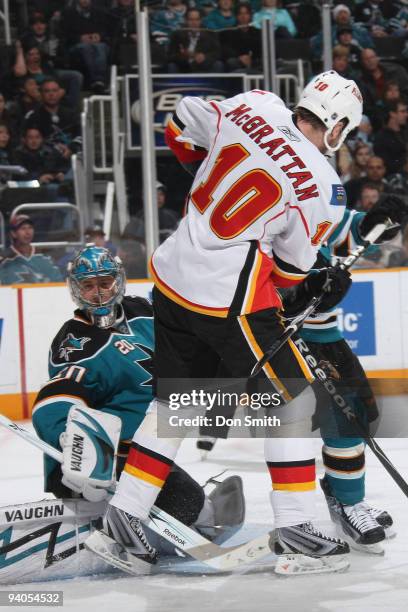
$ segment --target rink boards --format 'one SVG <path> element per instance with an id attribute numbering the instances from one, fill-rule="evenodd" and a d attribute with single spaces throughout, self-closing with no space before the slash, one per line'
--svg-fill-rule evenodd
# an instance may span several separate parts
<path id="1" fill-rule="evenodd" d="M 63 322 L 72 316 L 73 306 L 66 285 L 61 283 L 41 285 L 17 285 L 10 287 L 0 287 L 0 411 L 14 419 L 29 418 L 32 403 L 40 387 L 47 379 L 47 356 L 51 341 Z M 354 271 L 352 289 L 340 306 L 339 321 L 348 342 L 372 377 L 390 379 L 390 386 L 395 387 L 395 379 L 408 378 L 408 271 L 404 269 Z M 128 282 L 127 294 L 148 297 L 153 283 L 146 280 Z"/>

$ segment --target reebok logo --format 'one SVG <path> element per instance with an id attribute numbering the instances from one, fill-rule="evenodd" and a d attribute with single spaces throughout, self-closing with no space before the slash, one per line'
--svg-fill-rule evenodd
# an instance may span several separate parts
<path id="1" fill-rule="evenodd" d="M 179 544 L 183 546 L 185 546 L 186 542 L 178 536 L 170 531 L 167 527 L 164 531 L 165 534 L 169 536 L 173 540 Z"/>

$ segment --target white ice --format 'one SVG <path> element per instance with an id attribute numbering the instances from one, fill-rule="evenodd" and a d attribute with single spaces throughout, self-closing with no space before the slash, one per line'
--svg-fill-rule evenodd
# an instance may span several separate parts
<path id="1" fill-rule="evenodd" d="M 268 572 L 222 576 L 200 576 L 166 575 L 138 578 L 125 575 L 112 578 L 80 578 L 50 583 L 13 586 L 12 590 L 62 590 L 64 594 L 64 610 L 79 612 L 117 612 L 272 612 L 278 610 L 284 612 L 373 612 L 377 611 L 396 612 L 408 609 L 408 500 L 394 483 L 374 456 L 367 449 L 367 498 L 373 505 L 387 509 L 393 516 L 397 537 L 385 543 L 385 557 L 370 556 L 352 551 L 350 569 L 347 573 L 283 578 Z M 192 440 L 184 441 L 178 461 L 200 482 L 204 483 L 207 478 L 227 468 L 229 474 L 239 474 L 243 478 L 247 507 L 247 522 L 273 525 L 273 517 L 269 502 L 270 481 L 262 458 L 262 440 L 220 440 L 206 461 L 202 462 Z M 7 430 L 0 428 L 0 506 L 37 500 L 44 497 L 42 489 L 42 454 Z M 408 439 L 385 439 L 379 441 L 390 458 L 408 481 Z M 317 490 L 318 525 L 334 533 L 330 521 L 322 493 Z M 320 452 L 320 443 L 316 439 L 316 457 Z"/>

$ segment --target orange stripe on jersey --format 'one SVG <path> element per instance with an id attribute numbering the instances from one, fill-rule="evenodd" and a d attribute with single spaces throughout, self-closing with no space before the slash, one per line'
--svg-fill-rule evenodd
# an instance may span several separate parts
<path id="1" fill-rule="evenodd" d="M 149 267 L 155 283 L 159 290 L 167 297 L 181 306 L 198 313 L 222 318 L 226 318 L 228 316 L 229 308 L 215 308 L 204 306 L 190 302 L 190 301 L 184 298 L 171 289 L 168 285 L 161 280 L 154 268 L 152 260 L 150 260 Z"/>
<path id="2" fill-rule="evenodd" d="M 272 279 L 272 272 L 274 263 L 273 260 L 260 250 L 258 250 L 257 257 L 257 263 L 256 272 L 251 283 L 251 291 L 250 296 L 251 300 L 245 306 L 244 314 L 274 307 L 278 308 L 282 308 L 282 302 Z"/>
<path id="3" fill-rule="evenodd" d="M 309 383 L 313 382 L 315 378 L 312 372 L 308 367 L 307 363 L 298 349 L 294 343 L 290 338 L 288 343 L 293 352 L 306 379 Z"/>
<path id="4" fill-rule="evenodd" d="M 125 467 L 137 469 L 154 478 L 164 482 L 170 472 L 173 463 L 165 457 L 162 457 L 158 454 L 150 451 L 139 446 L 136 447 L 132 446 L 129 452 Z"/>
<path id="5" fill-rule="evenodd" d="M 255 296 L 257 280 L 260 270 L 262 263 L 262 259 L 258 250 L 255 260 L 249 280 L 248 284 L 249 286 L 248 297 L 244 304 L 244 307 L 242 313 L 243 314 L 252 312 L 252 307 Z"/>
<path id="6" fill-rule="evenodd" d="M 241 315 L 238 320 L 245 337 L 253 353 L 256 357 L 258 361 L 263 357 L 264 353 L 254 337 L 245 315 Z M 263 368 L 269 379 L 274 381 L 275 386 L 287 403 L 293 398 L 277 376 L 270 363 L 266 363 Z"/>
<path id="7" fill-rule="evenodd" d="M 176 156 L 180 162 L 190 163 L 196 161 L 202 161 L 207 155 L 207 151 L 193 149 L 190 143 L 179 142 L 175 139 L 182 133 L 180 131 L 176 131 L 173 129 L 173 125 L 168 124 L 165 131 L 165 139 L 166 143 Z"/>
<path id="8" fill-rule="evenodd" d="M 268 467 L 274 490 L 288 490 L 295 491 L 310 490 L 315 488 L 315 482 L 316 472 L 314 459 L 295 462 L 267 462 Z"/>

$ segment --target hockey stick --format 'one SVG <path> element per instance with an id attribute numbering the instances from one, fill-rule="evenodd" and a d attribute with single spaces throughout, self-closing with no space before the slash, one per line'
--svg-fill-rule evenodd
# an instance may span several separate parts
<path id="1" fill-rule="evenodd" d="M 303 324 L 308 317 L 309 317 L 324 298 L 324 293 L 317 297 L 313 297 L 306 309 L 292 320 L 285 330 L 274 342 L 259 361 L 255 365 L 251 372 L 249 379 L 253 378 L 258 375 L 267 362 L 272 358 Z M 358 260 L 368 247 L 372 245 L 381 235 L 385 231 L 396 226 L 389 218 L 385 223 L 376 225 L 367 235 L 364 239 L 366 243 L 355 248 L 345 260 L 338 265 L 342 270 L 347 270 Z"/>
<path id="2" fill-rule="evenodd" d="M 272 551 L 271 547 L 274 537 L 274 530 L 247 542 L 230 547 L 222 547 L 210 541 L 195 531 L 156 506 L 153 506 L 150 512 L 148 521 L 145 521 L 146 526 L 188 555 L 215 570 L 222 571 L 228 571 L 258 560 L 270 555 Z M 63 456 L 61 452 L 6 417 L 0 414 L 0 424 L 25 440 L 38 448 L 58 462 L 62 463 Z"/>
<path id="3" fill-rule="evenodd" d="M 347 419 L 354 427 L 356 432 L 367 444 L 394 481 L 408 498 L 408 484 L 378 444 L 375 439 L 370 436 L 364 423 L 359 419 L 354 410 L 348 403 L 344 397 L 338 390 L 333 382 L 319 365 L 305 342 L 301 338 L 295 339 L 295 344 L 301 354 L 305 356 L 308 365 L 315 376 L 315 378 L 322 386 L 331 398 L 333 402 L 343 413 Z"/>

